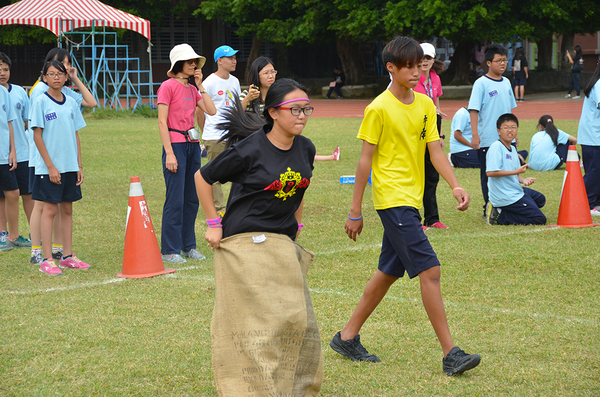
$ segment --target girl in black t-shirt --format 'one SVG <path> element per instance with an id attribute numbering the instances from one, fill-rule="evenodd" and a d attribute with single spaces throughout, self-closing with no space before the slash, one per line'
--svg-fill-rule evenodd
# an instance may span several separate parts
<path id="1" fill-rule="evenodd" d="M 304 193 L 310 183 L 315 153 L 315 148 L 311 141 L 301 135 L 309 116 L 313 111 L 305 88 L 292 79 L 279 79 L 271 86 L 265 99 L 264 120 L 253 113 L 245 112 L 238 98 L 236 107 L 230 109 L 226 115 L 226 122 L 219 127 L 229 131 L 223 138 L 228 140 L 228 149 L 196 173 L 196 188 L 200 202 L 207 218 L 208 230 L 205 237 L 210 247 L 217 248 L 222 238 L 245 232 L 266 232 L 284 234 L 294 240 L 302 226 L 301 221 Z M 212 185 L 216 182 L 233 182 L 223 220 L 218 218 L 212 197 Z"/>
<path id="2" fill-rule="evenodd" d="M 564 98 L 571 98 L 571 93 L 574 87 L 576 89 L 577 95 L 572 98 L 576 99 L 580 98 L 580 84 L 579 82 L 580 74 L 583 69 L 584 62 L 582 55 L 582 48 L 578 45 L 574 47 L 575 55 L 572 57 L 568 50 L 566 55 L 571 66 L 571 78 L 570 87 L 568 93 Z"/>

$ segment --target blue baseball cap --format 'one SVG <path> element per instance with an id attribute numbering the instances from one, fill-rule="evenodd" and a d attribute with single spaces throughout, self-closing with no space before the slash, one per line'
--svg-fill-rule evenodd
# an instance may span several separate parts
<path id="1" fill-rule="evenodd" d="M 227 57 L 235 55 L 238 51 L 226 45 L 224 45 L 217 48 L 214 53 L 214 59 L 216 63 L 218 59 L 222 57 Z"/>

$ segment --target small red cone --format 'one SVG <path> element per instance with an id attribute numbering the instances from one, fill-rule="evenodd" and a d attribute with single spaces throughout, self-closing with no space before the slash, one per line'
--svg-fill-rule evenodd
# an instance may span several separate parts
<path id="1" fill-rule="evenodd" d="M 599 224 L 592 221 L 589 205 L 578 156 L 575 145 L 570 145 L 569 147 L 559 209 L 558 217 L 556 226 L 571 228 L 576 228 L 598 226 Z"/>
<path id="2" fill-rule="evenodd" d="M 165 269 L 155 233 L 139 177 L 131 177 L 128 209 L 122 272 L 116 274 L 119 277 L 130 278 L 143 278 L 170 273 L 174 273 L 176 269 Z"/>

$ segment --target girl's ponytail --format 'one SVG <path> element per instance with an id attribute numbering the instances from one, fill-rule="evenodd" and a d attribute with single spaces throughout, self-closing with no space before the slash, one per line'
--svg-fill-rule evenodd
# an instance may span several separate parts
<path id="1" fill-rule="evenodd" d="M 543 115 L 539 120 L 539 124 L 544 128 L 546 133 L 549 135 L 553 142 L 555 146 L 558 146 L 558 137 L 559 133 L 558 130 L 555 125 L 554 125 L 552 116 L 548 115 Z"/>

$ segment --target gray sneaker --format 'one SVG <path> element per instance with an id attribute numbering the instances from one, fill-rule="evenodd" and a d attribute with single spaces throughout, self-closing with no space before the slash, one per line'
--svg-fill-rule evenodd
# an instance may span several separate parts
<path id="1" fill-rule="evenodd" d="M 196 249 L 192 249 L 188 251 L 181 251 L 181 256 L 185 258 L 188 258 L 196 260 L 202 260 L 207 258 Z"/>
<path id="2" fill-rule="evenodd" d="M 13 241 L 10 241 L 11 244 L 16 248 L 31 248 L 31 241 L 28 239 L 20 235 L 19 234 L 18 238 Z"/>
<path id="3" fill-rule="evenodd" d="M 30 263 L 36 265 L 41 265 L 42 262 L 44 258 L 41 252 L 37 252 L 33 254 L 32 254 L 30 259 Z"/>
<path id="4" fill-rule="evenodd" d="M 8 232 L 6 231 L 2 231 L 4 232 L 0 232 L 0 251 L 8 251 L 14 249 L 14 246 L 10 242 L 8 238 Z"/>
<path id="5" fill-rule="evenodd" d="M 361 336 L 357 335 L 352 339 L 345 341 L 341 340 L 341 331 L 336 333 L 330 343 L 330 347 L 335 351 L 340 354 L 350 358 L 353 361 L 359 361 L 380 362 L 380 359 L 376 356 L 369 353 L 360 342 L 360 337 Z"/>
<path id="6" fill-rule="evenodd" d="M 178 263 L 184 263 L 187 261 L 178 254 L 169 254 L 167 255 L 162 255 L 162 258 L 163 262 Z"/>
<path id="7" fill-rule="evenodd" d="M 473 354 L 469 355 L 459 348 L 455 346 L 452 349 L 443 360 L 443 371 L 446 375 L 450 376 L 457 375 L 461 374 L 466 371 L 474 368 L 479 365 L 481 358 L 478 354 Z"/>

